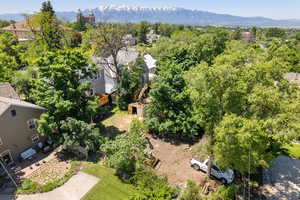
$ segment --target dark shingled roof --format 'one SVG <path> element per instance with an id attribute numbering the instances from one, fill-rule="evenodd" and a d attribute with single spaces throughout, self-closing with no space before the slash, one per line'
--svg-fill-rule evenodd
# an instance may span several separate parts
<path id="1" fill-rule="evenodd" d="M 20 99 L 19 95 L 17 93 L 12 86 L 8 83 L 0 83 L 0 97 L 3 97 L 16 99 Z"/>

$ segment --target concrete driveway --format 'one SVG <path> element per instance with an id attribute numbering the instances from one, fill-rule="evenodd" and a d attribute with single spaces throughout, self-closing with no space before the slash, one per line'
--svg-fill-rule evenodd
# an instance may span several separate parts
<path id="1" fill-rule="evenodd" d="M 95 177 L 82 172 L 78 172 L 78 174 L 74 175 L 70 180 L 60 187 L 50 192 L 37 194 L 29 195 L 19 195 L 15 197 L 14 196 L 0 195 L 0 199 L 3 200 L 79 200 L 95 185 L 99 182 L 99 179 Z"/>
<path id="2" fill-rule="evenodd" d="M 264 171 L 264 182 L 263 193 L 267 198 L 269 200 L 300 200 L 300 159 L 291 158 L 286 156 L 280 156 L 275 159 L 272 163 L 271 169 Z"/>

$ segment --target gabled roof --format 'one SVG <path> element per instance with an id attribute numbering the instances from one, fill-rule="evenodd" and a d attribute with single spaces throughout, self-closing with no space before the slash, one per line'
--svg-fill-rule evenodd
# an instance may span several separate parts
<path id="1" fill-rule="evenodd" d="M 0 83 L 0 97 L 12 98 L 16 99 L 20 99 L 19 95 L 17 93 L 12 86 L 8 83 Z"/>
<path id="2" fill-rule="evenodd" d="M 46 109 L 40 106 L 24 101 L 23 101 L 19 99 L 15 99 L 3 97 L 0 97 L 0 116 L 11 106 L 16 106 L 29 108 L 41 110 L 46 110 Z"/>

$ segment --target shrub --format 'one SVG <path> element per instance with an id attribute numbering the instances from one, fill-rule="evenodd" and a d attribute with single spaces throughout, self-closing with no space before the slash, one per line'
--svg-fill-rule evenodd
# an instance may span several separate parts
<path id="1" fill-rule="evenodd" d="M 132 177 L 131 181 L 136 187 L 138 192 L 132 195 L 129 199 L 130 200 L 172 200 L 178 194 L 178 190 L 168 185 L 167 179 L 157 176 L 153 171 L 148 169 L 140 168 L 135 172 L 133 177 Z"/>
<path id="2" fill-rule="evenodd" d="M 187 181 L 187 186 L 184 192 L 180 198 L 180 200 L 201 200 L 200 191 L 200 187 L 198 186 L 197 185 L 194 181 L 190 180 Z"/>
<path id="3" fill-rule="evenodd" d="M 217 192 L 212 195 L 211 200 L 230 200 L 234 199 L 238 189 L 238 186 L 233 184 L 227 187 L 225 186 L 220 186 Z"/>
<path id="4" fill-rule="evenodd" d="M 25 179 L 21 184 L 19 189 L 18 187 L 17 193 L 21 193 L 28 194 L 35 193 L 35 191 L 36 191 L 38 187 L 38 183 L 35 182 L 29 179 Z"/>

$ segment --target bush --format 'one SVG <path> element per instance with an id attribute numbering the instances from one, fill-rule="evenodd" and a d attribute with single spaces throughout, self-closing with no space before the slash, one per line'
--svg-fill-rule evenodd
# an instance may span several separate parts
<path id="1" fill-rule="evenodd" d="M 235 196 L 237 192 L 238 188 L 238 186 L 233 184 L 227 187 L 225 186 L 220 186 L 217 192 L 212 195 L 211 200 L 231 200 L 235 199 Z"/>
<path id="2" fill-rule="evenodd" d="M 178 195 L 178 190 L 168 185 L 167 179 L 158 176 L 151 170 L 142 168 L 137 170 L 131 180 L 132 184 L 136 186 L 138 192 L 132 195 L 129 199 L 130 200 L 171 200 Z"/>
<path id="3" fill-rule="evenodd" d="M 201 200 L 200 191 L 200 187 L 198 186 L 197 185 L 194 181 L 188 180 L 187 182 L 187 186 L 184 192 L 180 198 L 180 200 Z"/>
<path id="4" fill-rule="evenodd" d="M 29 179 L 25 179 L 21 184 L 19 189 L 18 187 L 17 193 L 31 194 L 36 192 L 38 187 L 38 183 L 34 182 Z"/>

